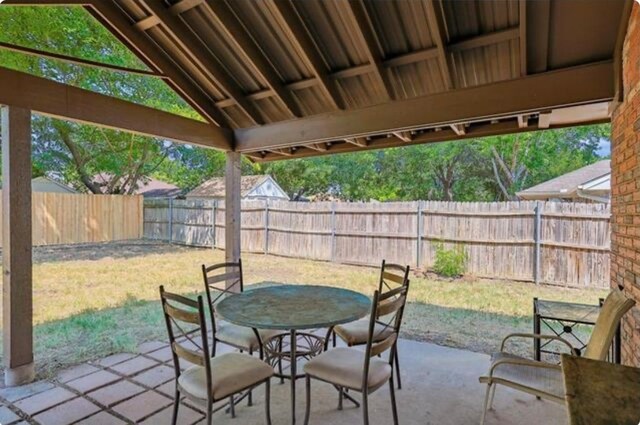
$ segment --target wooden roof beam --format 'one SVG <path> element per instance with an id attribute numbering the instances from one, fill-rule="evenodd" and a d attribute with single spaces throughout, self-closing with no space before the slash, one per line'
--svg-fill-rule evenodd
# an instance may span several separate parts
<path id="1" fill-rule="evenodd" d="M 527 14 L 526 10 L 527 6 L 527 0 L 519 0 L 519 48 L 520 70 L 520 75 L 523 76 L 527 75 Z"/>
<path id="2" fill-rule="evenodd" d="M 15 106 L 31 110 L 44 115 L 154 137 L 218 149 L 230 150 L 232 145 L 232 134 L 230 130 L 222 129 L 211 124 L 186 118 L 123 100 L 57 82 L 25 73 L 0 67 L 0 104 Z"/>
<path id="3" fill-rule="evenodd" d="M 157 45 L 146 36 L 133 28 L 133 22 L 127 18 L 121 9 L 111 1 L 94 1 L 91 6 L 86 8 L 89 12 L 151 69 L 168 77 L 167 84 L 182 97 L 199 113 L 208 120 L 222 127 L 228 127 L 228 121 L 219 110 L 215 108 L 210 97 L 206 94 L 187 77 L 182 69 L 175 65 Z"/>
<path id="4" fill-rule="evenodd" d="M 287 89 L 276 72 L 260 49 L 249 35 L 244 26 L 230 8 L 223 1 L 215 0 L 207 0 L 201 4 L 216 21 L 217 26 L 223 30 L 226 34 L 236 45 L 266 82 L 270 89 L 280 100 L 285 107 L 293 117 L 299 117 L 303 115 L 301 110 L 291 94 Z M 188 3 L 194 0 L 183 0 L 172 7 L 177 7 L 182 3 Z"/>
<path id="5" fill-rule="evenodd" d="M 449 52 L 454 52 L 473 49 L 492 45 L 511 40 L 518 39 L 520 35 L 520 27 L 514 27 L 502 30 L 475 36 L 449 44 L 445 49 Z"/>
<path id="6" fill-rule="evenodd" d="M 449 90 L 453 88 L 453 82 L 450 69 L 448 62 L 446 49 L 447 41 L 446 29 L 442 10 L 442 6 L 439 0 L 428 0 L 426 4 L 427 17 L 429 28 L 436 45 L 441 72 L 445 87 Z"/>
<path id="7" fill-rule="evenodd" d="M 346 8 L 351 19 L 355 24 L 356 31 L 364 47 L 364 51 L 370 64 L 374 71 L 374 75 L 385 98 L 385 101 L 394 100 L 393 87 L 386 69 L 384 66 L 380 45 L 372 26 L 364 3 L 360 0 L 354 0 L 346 2 Z"/>
<path id="8" fill-rule="evenodd" d="M 344 102 L 340 95 L 335 81 L 329 78 L 329 73 L 326 65 L 318 51 L 315 44 L 300 18 L 293 5 L 290 1 L 274 0 L 267 0 L 271 10 L 282 24 L 282 29 L 301 55 L 305 58 L 309 66 L 334 108 L 339 109 L 345 109 Z"/>
<path id="9" fill-rule="evenodd" d="M 613 98 L 613 64 L 607 61 L 509 80 L 378 105 L 355 110 L 334 112 L 302 118 L 297 120 L 270 124 L 260 127 L 235 130 L 236 148 L 240 151 L 254 151 L 268 148 L 290 146 L 359 137 L 369 134 L 385 134 L 428 127 L 445 126 L 454 123 L 494 119 L 526 113 L 532 113 L 561 107 L 607 101 Z"/>
<path id="10" fill-rule="evenodd" d="M 256 107 L 246 98 L 239 85 L 230 77 L 213 56 L 206 44 L 202 42 L 180 18 L 171 14 L 162 0 L 141 0 L 151 14 L 156 16 L 163 27 L 179 47 L 202 72 L 218 87 L 224 91 L 255 124 L 263 124 L 264 122 Z"/>

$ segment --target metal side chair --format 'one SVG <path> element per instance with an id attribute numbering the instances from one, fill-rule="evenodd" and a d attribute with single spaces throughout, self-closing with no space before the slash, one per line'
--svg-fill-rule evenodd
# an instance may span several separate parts
<path id="1" fill-rule="evenodd" d="M 397 264 L 387 263 L 384 259 L 382 263 L 379 281 L 378 292 L 382 294 L 400 286 L 408 286 L 409 282 L 409 266 L 404 266 Z M 367 343 L 369 319 L 363 319 L 347 324 L 334 327 L 333 342 L 333 346 L 336 346 L 335 335 L 339 336 L 349 347 L 364 345 Z M 375 333 L 377 340 L 375 342 L 385 339 L 392 330 L 382 324 L 377 324 Z M 396 352 L 395 359 L 395 364 L 398 390 L 402 388 L 399 360 L 399 356 Z"/>
<path id="2" fill-rule="evenodd" d="M 306 411 L 304 424 L 308 425 L 310 417 L 311 395 L 311 379 L 316 379 L 333 385 L 339 389 L 339 408 L 341 410 L 344 390 L 352 390 L 362 394 L 363 425 L 369 425 L 368 402 L 368 396 L 389 382 L 393 420 L 394 425 L 398 425 L 398 419 L 393 378 L 393 366 L 397 348 L 398 332 L 402 318 L 402 313 L 406 300 L 408 286 L 402 286 L 381 295 L 377 290 L 374 294 L 369 322 L 367 339 L 365 351 L 355 348 L 340 347 L 329 350 L 310 360 L 304 367 L 306 378 Z M 376 328 L 379 322 L 376 318 L 382 316 L 392 317 L 388 325 L 391 330 L 384 339 L 376 338 Z M 387 361 L 377 357 L 389 350 L 389 357 Z"/>
<path id="3" fill-rule="evenodd" d="M 176 384 L 172 423 L 176 424 L 182 394 L 198 403 L 206 403 L 206 424 L 211 425 L 213 412 L 212 407 L 213 403 L 228 398 L 232 400 L 234 394 L 251 389 L 264 383 L 266 387 L 265 398 L 266 423 L 270 425 L 270 379 L 273 374 L 273 369 L 262 361 L 254 357 L 237 353 L 228 353 L 215 357 L 210 357 L 203 300 L 201 296 L 194 300 L 167 292 L 160 285 L 160 295 L 172 353 L 176 378 Z M 181 371 L 181 359 L 192 365 Z"/>
<path id="4" fill-rule="evenodd" d="M 216 356 L 216 346 L 218 342 L 226 344 L 238 349 L 242 352 L 246 351 L 251 355 L 255 352 L 259 352 L 261 360 L 263 356 L 263 342 L 281 332 L 274 330 L 262 330 L 256 331 L 250 328 L 239 326 L 216 319 L 215 306 L 225 295 L 231 295 L 244 291 L 242 263 L 239 259 L 237 263 L 224 263 L 208 266 L 202 265 L 202 270 L 207 299 L 209 306 L 210 319 L 212 328 L 212 355 Z M 232 282 L 230 286 L 226 287 L 227 280 Z M 226 272 L 229 268 L 232 272 Z"/>
<path id="5" fill-rule="evenodd" d="M 514 338 L 524 338 L 544 340 L 553 340 L 565 345 L 573 355 L 581 355 L 567 340 L 554 335 L 527 334 L 517 333 L 509 335 L 503 339 L 500 352 L 492 356 L 490 369 L 488 375 L 480 377 L 479 381 L 487 386 L 481 424 L 484 424 L 487 410 L 491 409 L 495 393 L 495 389 L 498 384 L 531 394 L 537 397 L 565 404 L 565 398 L 561 366 L 525 358 L 508 353 L 504 348 L 508 340 Z M 613 289 L 607 297 L 603 305 L 584 353 L 583 357 L 595 360 L 605 360 L 610 348 L 620 321 L 624 314 L 635 305 L 635 301 L 628 298 L 618 289 Z"/>

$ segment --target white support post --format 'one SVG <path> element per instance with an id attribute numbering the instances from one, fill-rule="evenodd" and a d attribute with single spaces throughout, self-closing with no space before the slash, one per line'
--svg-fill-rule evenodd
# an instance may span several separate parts
<path id="1" fill-rule="evenodd" d="M 33 381 L 34 377 L 32 305 L 32 269 L 31 150 L 31 110 L 13 107 L 3 107 L 1 114 L 2 140 L 2 159 L 3 245 L 2 249 L 3 265 L 3 358 L 5 369 L 5 386 L 17 386 Z"/>
<path id="2" fill-rule="evenodd" d="M 240 187 L 241 181 L 241 154 L 237 152 L 227 152 L 226 157 L 225 180 L 225 258 L 227 263 L 233 263 L 238 262 L 240 258 L 241 238 L 241 191 Z M 228 288 L 235 282 L 232 280 L 225 282 Z M 232 289 L 240 289 L 237 285 Z M 226 272 L 231 272 L 231 269 Z"/>

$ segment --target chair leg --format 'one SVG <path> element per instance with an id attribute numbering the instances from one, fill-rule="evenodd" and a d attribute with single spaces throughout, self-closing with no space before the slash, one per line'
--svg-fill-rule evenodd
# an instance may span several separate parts
<path id="1" fill-rule="evenodd" d="M 397 388 L 400 390 L 402 389 L 401 377 L 400 373 L 399 356 L 397 351 L 396 349 L 394 361 L 395 365 L 396 373 L 398 384 Z"/>
<path id="2" fill-rule="evenodd" d="M 252 390 L 249 390 L 248 396 L 248 400 L 247 404 L 248 406 L 252 406 L 253 405 L 252 396 Z M 253 351 L 251 350 L 249 350 L 249 355 L 252 356 L 253 356 Z"/>
<path id="3" fill-rule="evenodd" d="M 270 377 L 265 383 L 265 407 L 266 421 L 267 425 L 271 425 L 270 404 L 270 398 L 271 400 L 270 391 Z"/>
<path id="4" fill-rule="evenodd" d="M 176 425 L 177 423 L 178 412 L 180 403 L 180 392 L 176 385 L 176 387 L 173 410 L 172 421 L 172 425 Z"/>
<path id="5" fill-rule="evenodd" d="M 488 404 L 488 410 L 493 410 L 493 403 L 496 390 L 497 386 L 497 384 L 493 384 L 492 387 L 490 396 Z"/>
<path id="6" fill-rule="evenodd" d="M 333 332 L 332 339 L 333 347 L 335 348 L 337 344 L 337 339 L 335 329 Z"/>
<path id="7" fill-rule="evenodd" d="M 235 407 L 233 395 L 229 397 L 229 402 L 230 408 L 229 406 L 231 417 L 234 418 L 235 418 Z"/>
<path id="8" fill-rule="evenodd" d="M 213 407 L 213 400 L 208 400 L 207 405 L 208 405 L 206 415 L 206 424 L 208 425 L 212 425 Z"/>
<path id="9" fill-rule="evenodd" d="M 343 410 L 344 389 L 343 387 L 342 387 L 338 387 L 339 396 L 338 405 L 338 410 Z"/>
<path id="10" fill-rule="evenodd" d="M 480 425 L 484 425 L 488 408 L 488 406 L 492 384 L 488 384 L 488 386 L 486 392 L 482 415 Z"/>
<path id="11" fill-rule="evenodd" d="M 398 417 L 396 401 L 394 384 L 393 380 L 393 376 L 391 376 L 389 380 L 390 390 L 390 394 L 392 407 L 393 423 L 394 425 L 398 425 Z"/>
<path id="12" fill-rule="evenodd" d="M 366 388 L 362 393 L 362 399 L 361 403 L 363 415 L 363 424 L 365 425 L 369 425 L 368 403 L 368 394 Z"/>
<path id="13" fill-rule="evenodd" d="M 216 355 L 217 342 L 215 338 L 216 337 L 212 337 L 212 342 L 211 357 L 215 357 Z"/>
<path id="14" fill-rule="evenodd" d="M 278 372 L 280 376 L 280 385 L 284 384 L 284 380 L 282 362 L 282 355 L 281 355 L 278 360 Z M 280 354 L 282 354 L 282 350 L 283 344 L 282 345 L 283 338 L 279 336 L 278 346 L 278 350 Z"/>
<path id="15" fill-rule="evenodd" d="M 306 407 L 305 414 L 304 425 L 308 425 L 310 417 L 311 397 L 311 380 L 309 375 L 306 375 L 305 379 L 306 381 Z"/>

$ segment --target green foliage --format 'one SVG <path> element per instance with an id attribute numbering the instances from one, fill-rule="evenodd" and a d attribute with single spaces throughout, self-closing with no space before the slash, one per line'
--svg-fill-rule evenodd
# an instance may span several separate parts
<path id="1" fill-rule="evenodd" d="M 462 275 L 466 269 L 466 265 L 468 258 L 463 246 L 458 245 L 450 249 L 445 248 L 443 243 L 436 244 L 435 253 L 434 271 L 439 275 L 451 278 L 458 277 Z"/>

